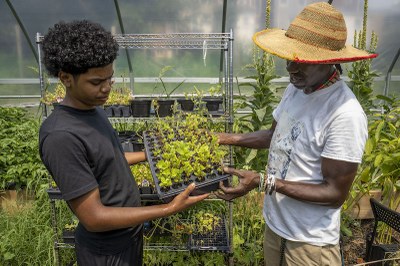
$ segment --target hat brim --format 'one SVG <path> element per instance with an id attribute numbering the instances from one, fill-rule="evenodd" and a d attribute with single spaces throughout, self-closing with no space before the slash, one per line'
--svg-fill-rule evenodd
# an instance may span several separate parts
<path id="1" fill-rule="evenodd" d="M 285 35 L 286 31 L 279 29 L 268 29 L 258 32 L 253 35 L 253 40 L 255 44 L 265 51 L 281 58 L 301 63 L 318 64 L 337 64 L 374 58 L 378 56 L 377 54 L 372 54 L 348 45 L 338 51 L 334 51 L 318 47 L 290 38 Z"/>

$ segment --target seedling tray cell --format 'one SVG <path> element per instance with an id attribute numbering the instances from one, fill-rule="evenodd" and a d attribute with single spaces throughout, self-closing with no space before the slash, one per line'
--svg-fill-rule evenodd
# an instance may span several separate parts
<path id="1" fill-rule="evenodd" d="M 63 236 L 62 234 L 63 240 L 63 242 L 67 244 L 75 244 L 75 232 L 74 230 L 70 231 L 72 230 L 63 230 Z"/>
<path id="2" fill-rule="evenodd" d="M 61 200 L 62 198 L 62 196 L 61 191 L 57 188 L 49 188 L 47 191 L 48 195 L 51 200 Z"/>
<path id="3" fill-rule="evenodd" d="M 153 133 L 149 131 L 145 131 L 143 134 L 145 147 L 145 152 L 149 163 L 152 176 L 154 180 L 156 191 L 159 197 L 159 199 L 165 202 L 171 201 L 173 197 L 185 190 L 189 184 L 193 182 L 196 184 L 196 188 L 191 195 L 199 195 L 211 192 L 217 190 L 221 181 L 226 185 L 228 184 L 228 180 L 231 175 L 224 173 L 219 173 L 215 170 L 208 175 L 200 182 L 195 175 L 191 175 L 188 182 L 179 184 L 176 186 L 172 186 L 167 189 L 161 188 L 159 184 L 159 180 L 158 176 L 159 170 L 156 165 L 159 158 L 155 158 L 153 151 L 163 145 L 160 141 L 154 138 Z"/>
<path id="4" fill-rule="evenodd" d="M 191 250 L 208 251 L 212 251 L 229 252 L 229 245 L 228 236 L 225 224 L 225 219 L 221 218 L 219 221 L 215 221 L 215 223 L 213 226 L 213 230 L 208 233 L 199 233 L 194 230 L 194 233 L 189 236 L 189 249 Z"/>

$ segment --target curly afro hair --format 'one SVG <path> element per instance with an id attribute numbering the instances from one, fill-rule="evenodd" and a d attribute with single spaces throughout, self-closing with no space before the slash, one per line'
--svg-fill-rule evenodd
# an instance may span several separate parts
<path id="1" fill-rule="evenodd" d="M 50 75 L 57 77 L 59 72 L 62 71 L 75 75 L 81 74 L 87 72 L 89 68 L 100 67 L 107 65 L 113 62 L 118 55 L 118 44 L 113 38 L 110 32 L 106 31 L 100 24 L 95 23 L 85 20 L 80 21 L 74 21 L 69 23 L 59 22 L 52 27 L 44 37 L 42 44 L 43 60 L 45 66 Z"/>

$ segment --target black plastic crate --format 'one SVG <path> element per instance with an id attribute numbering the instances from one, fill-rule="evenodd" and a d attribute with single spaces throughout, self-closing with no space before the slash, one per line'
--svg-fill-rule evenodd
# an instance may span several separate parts
<path id="1" fill-rule="evenodd" d="M 389 258 L 400 249 L 400 245 L 398 244 L 381 244 L 377 245 L 372 245 L 372 256 L 370 260 L 370 261 L 381 260 Z M 384 262 L 380 262 L 371 264 L 369 265 L 378 266 L 386 266 L 393 265 L 393 261 L 388 261 Z"/>
<path id="2" fill-rule="evenodd" d="M 222 216 L 220 219 L 214 222 L 212 230 L 208 233 L 203 233 L 196 232 L 195 228 L 193 232 L 189 237 L 189 250 L 208 251 L 212 251 L 229 252 L 230 249 L 229 244 L 229 240 L 225 223 L 225 220 Z"/>
<path id="3" fill-rule="evenodd" d="M 196 184 L 196 188 L 191 195 L 199 195 L 211 192 L 217 190 L 219 187 L 219 182 L 222 181 L 226 185 L 227 185 L 230 174 L 222 173 L 218 173 L 215 169 L 207 175 L 204 180 L 198 181 L 196 176 L 191 175 L 188 182 L 179 184 L 171 187 L 167 190 L 162 189 L 159 184 L 159 180 L 157 174 L 159 171 L 156 166 L 158 159 L 153 156 L 154 149 L 159 147 L 162 145 L 157 139 L 152 136 L 153 133 L 149 131 L 145 131 L 143 134 L 145 147 L 146 156 L 149 163 L 151 172 L 153 177 L 156 189 L 158 195 L 160 200 L 167 202 L 171 200 L 175 196 L 185 190 L 188 185 L 193 182 Z"/>

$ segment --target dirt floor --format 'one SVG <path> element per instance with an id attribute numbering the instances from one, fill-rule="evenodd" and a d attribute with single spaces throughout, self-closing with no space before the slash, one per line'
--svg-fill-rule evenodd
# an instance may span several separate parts
<path id="1" fill-rule="evenodd" d="M 372 231 L 373 227 L 374 219 L 368 219 L 366 220 L 359 220 L 355 221 L 351 227 L 352 233 L 353 231 L 353 236 L 349 237 L 344 236 L 342 240 L 343 250 L 345 265 L 353 265 L 358 263 L 362 263 L 365 255 L 366 247 L 366 237 L 368 233 Z"/>
<path id="2" fill-rule="evenodd" d="M 368 220 L 356 220 L 354 224 L 350 227 L 354 235 L 350 237 L 342 237 L 342 243 L 345 265 L 348 266 L 362 263 L 366 262 L 364 261 L 366 250 L 366 237 L 373 229 L 374 222 L 373 218 Z M 392 230 L 392 239 L 393 243 L 399 243 L 400 233 Z M 400 266 L 400 260 L 392 261 L 390 265 Z M 395 253 L 397 254 L 393 254 L 394 257 L 400 257 L 400 253 Z"/>

